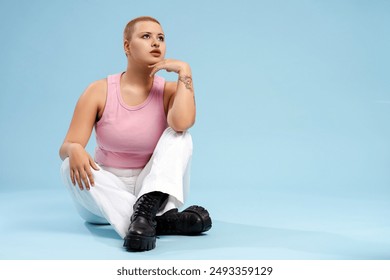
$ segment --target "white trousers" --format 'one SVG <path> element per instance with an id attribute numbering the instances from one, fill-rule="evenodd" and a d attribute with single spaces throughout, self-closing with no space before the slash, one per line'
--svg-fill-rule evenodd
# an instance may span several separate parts
<path id="1" fill-rule="evenodd" d="M 75 187 L 71 182 L 70 175 L 69 159 L 66 157 L 61 166 L 61 174 L 64 182 L 72 197 L 80 216 L 88 222 L 101 224 L 110 223 L 118 234 L 123 238 L 126 236 L 128 228 L 130 224 L 130 218 L 133 212 L 133 206 L 139 197 L 149 192 L 158 191 L 169 194 L 167 202 L 162 206 L 157 215 L 160 215 L 173 208 L 178 208 L 183 205 L 189 191 L 190 167 L 192 152 L 192 140 L 191 136 L 188 132 L 178 133 L 171 128 L 167 128 L 162 135 L 157 145 L 151 158 L 147 164 L 143 169 L 118 169 L 99 165 L 99 171 L 92 169 L 95 185 L 88 190 L 80 190 L 77 183 Z"/>

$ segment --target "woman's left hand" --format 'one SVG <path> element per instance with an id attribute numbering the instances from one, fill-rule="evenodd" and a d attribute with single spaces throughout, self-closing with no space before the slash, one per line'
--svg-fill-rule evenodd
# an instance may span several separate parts
<path id="1" fill-rule="evenodd" d="M 191 73 L 191 69 L 189 65 L 185 62 L 173 59 L 166 59 L 148 67 L 152 68 L 150 76 L 152 76 L 157 72 L 160 70 L 164 69 L 168 72 L 174 72 L 180 74 L 190 75 Z"/>

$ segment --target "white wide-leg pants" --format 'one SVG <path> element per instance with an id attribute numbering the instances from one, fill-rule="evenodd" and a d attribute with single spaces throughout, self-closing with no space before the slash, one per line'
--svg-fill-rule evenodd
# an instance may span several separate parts
<path id="1" fill-rule="evenodd" d="M 158 191 L 169 194 L 168 200 L 161 208 L 157 215 L 160 215 L 173 208 L 178 208 L 183 205 L 189 190 L 190 168 L 192 153 L 192 140 L 191 136 L 188 132 L 178 133 L 171 128 L 167 128 L 162 135 L 157 145 L 151 158 L 147 164 L 143 169 L 118 169 L 99 165 L 99 170 L 97 171 L 91 168 L 94 177 L 95 185 L 88 190 L 80 190 L 77 183 L 75 187 L 71 182 L 70 175 L 69 159 L 67 157 L 63 162 L 61 168 L 61 174 L 67 188 L 69 190 L 80 216 L 88 222 L 101 224 L 110 223 L 118 234 L 123 238 L 126 236 L 128 228 L 130 224 L 130 218 L 133 212 L 133 206 L 139 197 L 149 192 Z"/>

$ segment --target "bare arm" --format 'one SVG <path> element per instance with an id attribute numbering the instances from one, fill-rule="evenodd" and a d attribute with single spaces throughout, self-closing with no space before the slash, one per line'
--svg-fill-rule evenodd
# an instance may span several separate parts
<path id="1" fill-rule="evenodd" d="M 75 108 L 72 120 L 63 143 L 60 148 L 59 153 L 62 160 L 69 157 L 70 171 L 70 176 L 74 185 L 77 182 L 80 188 L 83 189 L 82 181 L 84 182 L 84 186 L 89 190 L 89 181 L 92 185 L 94 184 L 91 167 L 98 170 L 98 168 L 90 155 L 85 150 L 85 148 L 91 135 L 97 116 L 101 94 L 100 94 L 105 88 L 103 80 L 91 84 L 80 97 Z"/>
<path id="2" fill-rule="evenodd" d="M 192 75 L 190 66 L 186 63 L 181 61 L 168 59 L 156 64 L 152 70 L 151 75 L 162 69 L 168 70 L 168 72 L 172 71 L 178 73 L 178 83 L 173 83 L 171 82 L 166 84 L 166 93 L 170 95 L 167 116 L 168 125 L 178 132 L 187 130 L 194 124 L 196 115 L 196 110 L 193 85 L 192 82 Z"/>

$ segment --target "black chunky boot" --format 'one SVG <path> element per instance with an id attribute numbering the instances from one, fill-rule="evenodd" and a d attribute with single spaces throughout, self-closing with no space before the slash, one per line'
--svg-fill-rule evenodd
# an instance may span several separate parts
<path id="1" fill-rule="evenodd" d="M 212 226 L 212 222 L 208 212 L 206 209 L 200 206 L 191 206 L 179 213 L 177 208 L 171 210 L 165 213 L 161 216 L 157 216 L 156 219 L 157 224 L 156 233 L 158 235 L 196 235 L 209 230 Z"/>
<path id="2" fill-rule="evenodd" d="M 160 192 L 152 192 L 142 195 L 137 201 L 134 206 L 134 212 L 130 219 L 131 221 L 128 232 L 124 240 L 124 247 L 129 251 L 145 251 L 150 250 L 155 248 L 156 240 L 156 219 L 155 221 L 156 214 L 163 203 L 168 197 L 168 194 Z"/>

